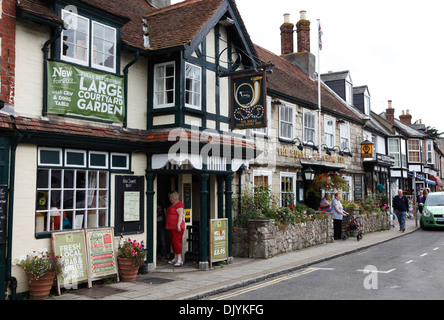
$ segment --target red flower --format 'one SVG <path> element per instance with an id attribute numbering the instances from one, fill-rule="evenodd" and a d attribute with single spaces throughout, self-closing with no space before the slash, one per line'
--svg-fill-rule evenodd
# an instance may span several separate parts
<path id="1" fill-rule="evenodd" d="M 290 209 L 293 210 L 295 208 L 292 206 L 290 206 Z"/>

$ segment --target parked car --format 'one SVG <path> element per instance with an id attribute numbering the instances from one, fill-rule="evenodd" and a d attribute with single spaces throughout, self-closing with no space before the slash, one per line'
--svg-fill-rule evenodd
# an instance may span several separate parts
<path id="1" fill-rule="evenodd" d="M 444 228 L 444 192 L 435 192 L 427 195 L 427 197 L 420 222 L 421 229 L 432 228 Z"/>

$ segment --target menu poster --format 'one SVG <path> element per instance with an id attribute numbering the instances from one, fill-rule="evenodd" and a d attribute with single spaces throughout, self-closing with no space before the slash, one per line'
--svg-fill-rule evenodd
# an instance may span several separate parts
<path id="1" fill-rule="evenodd" d="M 108 228 L 106 229 L 96 229 L 86 230 L 86 240 L 88 251 L 88 261 L 92 280 L 106 277 L 110 275 L 118 274 L 116 256 L 116 252 L 114 247 L 113 234 L 113 228 Z"/>
<path id="2" fill-rule="evenodd" d="M 87 267 L 85 239 L 83 230 L 74 231 L 55 233 L 52 234 L 52 244 L 55 255 L 62 257 L 61 261 L 63 265 L 63 271 L 57 278 L 59 295 L 61 286 L 67 289 L 76 288 L 77 284 L 88 281 L 89 280 Z"/>
<path id="3" fill-rule="evenodd" d="M 228 259 L 228 219 L 211 219 L 210 222 L 210 268 L 213 262 L 222 261 Z"/>

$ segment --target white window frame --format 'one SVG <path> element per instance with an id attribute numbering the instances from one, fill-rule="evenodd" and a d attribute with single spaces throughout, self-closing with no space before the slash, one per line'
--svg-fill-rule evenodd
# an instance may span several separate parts
<path id="1" fill-rule="evenodd" d="M 187 85 L 185 84 L 185 106 L 189 107 L 194 109 L 201 110 L 202 106 L 202 68 L 196 65 L 186 62 L 185 65 L 185 82 L 186 84 L 188 79 L 190 79 L 192 83 L 191 87 L 191 91 L 187 90 Z M 192 68 L 193 70 L 193 76 L 194 74 L 194 69 L 197 69 L 199 72 L 199 79 L 195 79 L 194 77 L 187 77 L 187 67 Z M 192 103 L 188 103 L 186 102 L 187 98 L 187 94 L 188 92 L 191 96 Z M 198 92 L 194 92 L 195 85 L 194 87 L 195 82 L 198 82 Z M 198 99 L 197 104 L 194 100 L 195 95 L 198 95 Z"/>
<path id="2" fill-rule="evenodd" d="M 116 73 L 117 67 L 117 29 L 108 25 L 106 25 L 73 12 L 62 9 L 62 18 L 69 29 L 62 31 L 61 37 L 60 54 L 61 60 L 104 71 L 114 73 Z M 94 62 L 94 38 L 99 38 L 95 36 L 95 26 L 99 26 L 99 25 L 112 30 L 114 34 L 113 39 L 113 54 L 111 55 L 113 58 L 113 67 L 103 66 Z M 85 46 L 81 46 L 86 49 L 85 60 L 80 59 L 64 55 L 64 33 L 68 30 L 77 30 L 74 32 L 79 32 L 76 27 L 78 19 L 87 22 L 86 39 Z M 78 43 L 73 43 L 74 47 L 80 46 Z M 72 19 L 68 16 L 72 15 Z"/>
<path id="3" fill-rule="evenodd" d="M 91 41 L 92 45 L 91 52 L 91 66 L 94 68 L 114 73 L 116 72 L 116 57 L 117 35 L 117 30 L 114 28 L 96 21 L 92 21 L 92 34 Z M 113 54 L 108 54 L 113 57 L 113 66 L 112 68 L 102 65 L 94 63 L 94 51 L 98 51 L 94 49 L 94 38 L 98 38 L 95 34 L 95 26 L 101 26 L 105 28 L 113 30 L 114 34 Z M 101 40 L 109 42 L 105 39 L 101 39 Z M 105 52 L 101 52 L 99 53 L 103 53 Z"/>
<path id="4" fill-rule="evenodd" d="M 430 164 L 434 165 L 435 163 L 434 148 L 433 141 L 431 140 L 426 140 L 427 156 L 426 161 L 427 159 L 427 164 Z"/>
<path id="5" fill-rule="evenodd" d="M 68 168 L 77 167 L 86 168 L 87 164 L 86 159 L 86 152 L 85 150 L 69 149 L 65 149 L 64 152 L 64 158 L 65 158 L 64 162 L 64 166 Z M 83 158 L 83 165 L 73 164 L 68 164 L 68 154 L 69 152 L 73 153 L 82 154 Z"/>
<path id="6" fill-rule="evenodd" d="M 64 25 L 68 26 L 67 30 L 77 30 L 74 32 L 78 32 L 76 27 L 77 25 L 77 19 L 85 20 L 87 23 L 87 31 L 85 49 L 86 47 L 86 59 L 82 60 L 77 58 L 68 56 L 63 54 L 63 45 L 64 39 L 63 41 L 65 30 L 63 30 L 60 39 L 61 39 L 60 54 L 61 60 L 74 63 L 85 66 L 89 66 L 90 49 L 89 44 L 90 46 L 90 19 L 72 12 L 62 9 L 62 20 L 64 20 Z M 73 16 L 72 20 L 66 17 L 68 14 Z M 75 46 L 78 46 L 78 44 L 74 43 Z"/>
<path id="7" fill-rule="evenodd" d="M 252 185 L 254 189 L 256 187 L 254 181 L 255 183 L 255 177 L 267 177 L 268 179 L 268 187 L 271 192 L 272 188 L 272 171 L 257 170 L 253 170 L 253 174 Z"/>
<path id="8" fill-rule="evenodd" d="M 350 152 L 350 127 L 348 123 L 341 123 L 340 126 L 340 149 L 342 150 L 346 150 L 344 149 L 348 148 Z"/>
<path id="9" fill-rule="evenodd" d="M 92 151 L 91 150 L 88 154 L 88 164 L 89 168 L 94 169 L 108 169 L 109 165 L 109 156 L 108 152 Z M 105 165 L 103 166 L 92 165 L 91 162 L 91 156 L 95 154 L 100 155 L 104 155 L 105 157 Z"/>
<path id="10" fill-rule="evenodd" d="M 401 166 L 400 145 L 400 139 L 398 138 L 388 138 L 388 155 L 394 158 L 394 167 L 399 167 Z M 394 148 L 396 147 L 397 149 L 395 152 Z M 392 142 L 396 142 L 396 145 L 394 143 Z"/>
<path id="11" fill-rule="evenodd" d="M 115 170 L 129 170 L 130 165 L 129 161 L 130 162 L 129 154 L 125 153 L 111 153 L 110 156 L 110 169 Z M 126 157 L 126 167 L 114 167 L 113 164 L 113 156 L 121 156 Z"/>
<path id="12" fill-rule="evenodd" d="M 44 166 L 58 167 L 62 167 L 63 163 L 62 149 L 58 148 L 53 148 L 39 147 L 38 150 L 38 162 L 37 160 L 38 166 L 46 167 Z M 48 151 L 57 152 L 59 155 L 59 162 L 57 163 L 52 164 L 42 163 L 41 160 L 41 152 L 39 151 Z"/>
<path id="13" fill-rule="evenodd" d="M 284 207 L 285 203 L 283 203 L 283 194 L 293 194 L 293 204 L 291 205 L 295 205 L 297 200 L 296 175 L 296 173 L 288 172 L 281 172 L 280 174 L 279 185 L 280 205 Z M 282 178 L 288 178 L 293 180 L 291 182 L 293 190 L 292 192 L 284 191 L 282 189 Z"/>
<path id="14" fill-rule="evenodd" d="M 279 138 L 283 140 L 290 141 L 294 140 L 295 134 L 295 126 L 296 112 L 296 108 L 294 105 L 283 102 L 280 106 L 279 109 Z M 282 129 L 282 125 L 287 126 L 289 129 L 290 136 L 286 136 Z M 292 112 L 290 116 L 284 114 L 287 110 Z"/>
<path id="15" fill-rule="evenodd" d="M 420 163 L 421 161 L 421 144 L 420 140 L 416 139 L 411 139 L 407 141 L 408 150 L 407 155 L 408 153 L 408 161 L 414 163 Z M 417 148 L 411 148 L 414 147 L 412 142 L 416 142 L 417 144 Z"/>
<path id="16" fill-rule="evenodd" d="M 335 118 L 324 116 L 324 135 L 325 145 L 329 148 L 334 148 L 336 144 L 335 141 L 335 129 L 336 131 L 335 124 Z M 329 122 L 331 122 L 331 125 L 328 125 Z M 331 140 L 331 143 L 329 143 L 329 140 Z"/>
<path id="17" fill-rule="evenodd" d="M 312 141 L 313 145 L 317 145 L 317 132 L 318 128 L 317 117 L 317 112 L 311 111 L 304 109 L 303 114 L 303 136 L 304 144 L 306 144 L 310 141 Z M 313 127 L 310 127 L 308 123 L 307 125 L 307 121 L 306 117 L 308 116 L 313 117 Z M 307 136 L 308 131 L 312 132 L 311 131 L 313 132 L 313 136 L 312 138 Z"/>
<path id="18" fill-rule="evenodd" d="M 164 62 L 166 63 L 155 64 L 154 67 L 153 100 L 153 108 L 162 108 L 176 105 L 175 104 L 175 84 L 176 70 L 176 66 L 174 61 Z M 157 83 L 158 83 L 157 74 L 157 69 L 163 67 L 164 67 L 164 72 L 161 78 L 163 81 L 163 88 L 159 89 Z M 173 91 L 173 101 L 170 103 L 165 103 L 165 99 L 168 91 Z M 156 103 L 156 94 L 163 91 L 164 98 L 162 103 Z M 166 81 L 169 77 L 173 79 L 173 89 L 166 89 Z M 166 76 L 166 69 L 168 66 L 172 66 L 174 71 L 172 76 Z"/>

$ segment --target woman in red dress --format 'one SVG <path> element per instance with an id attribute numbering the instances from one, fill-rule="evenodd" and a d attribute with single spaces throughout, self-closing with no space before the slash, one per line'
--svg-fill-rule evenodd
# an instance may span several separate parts
<path id="1" fill-rule="evenodd" d="M 168 262 L 173 265 L 179 267 L 183 265 L 182 256 L 182 239 L 184 232 L 185 228 L 184 215 L 184 204 L 179 201 L 179 196 L 178 192 L 174 191 L 168 194 L 171 205 L 167 208 L 166 223 L 166 229 L 168 232 L 170 240 L 173 250 L 175 254 L 174 259 Z"/>

